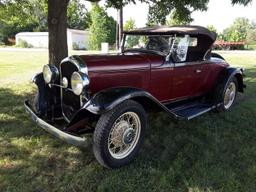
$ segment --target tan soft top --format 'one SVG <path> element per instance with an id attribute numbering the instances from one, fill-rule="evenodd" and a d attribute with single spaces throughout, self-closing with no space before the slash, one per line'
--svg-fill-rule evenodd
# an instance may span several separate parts
<path id="1" fill-rule="evenodd" d="M 146 27 L 124 32 L 125 34 L 144 35 L 171 35 L 175 34 L 179 35 L 183 35 L 187 34 L 191 36 L 202 36 L 209 37 L 213 43 L 216 40 L 217 34 L 214 32 L 209 31 L 207 28 L 200 26 L 187 25 L 185 26 L 160 26 Z"/>

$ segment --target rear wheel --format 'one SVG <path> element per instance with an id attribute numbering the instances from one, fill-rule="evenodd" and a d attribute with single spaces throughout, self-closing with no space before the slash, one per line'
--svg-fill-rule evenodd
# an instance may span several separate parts
<path id="1" fill-rule="evenodd" d="M 145 111 L 142 106 L 138 103 L 131 100 L 127 100 L 105 114 L 101 116 L 96 126 L 93 139 L 94 143 L 93 147 L 95 156 L 99 163 L 106 167 L 111 168 L 117 168 L 127 164 L 133 160 L 137 154 L 140 148 L 143 141 L 144 137 L 145 130 L 147 126 L 147 119 Z"/>
<path id="2" fill-rule="evenodd" d="M 219 111 L 226 111 L 230 109 L 233 105 L 235 101 L 237 95 L 238 85 L 237 81 L 235 77 L 233 77 L 233 78 L 229 80 L 226 86 L 222 86 L 225 87 L 221 90 L 223 91 L 219 91 L 217 96 L 221 102 L 222 104 L 216 109 Z"/>

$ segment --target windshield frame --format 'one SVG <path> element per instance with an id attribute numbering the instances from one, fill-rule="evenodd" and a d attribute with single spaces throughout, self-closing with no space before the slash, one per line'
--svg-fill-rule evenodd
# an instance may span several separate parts
<path id="1" fill-rule="evenodd" d="M 121 53 L 131 52 L 135 52 L 152 53 L 157 54 L 163 56 L 167 58 L 171 52 L 172 50 L 173 44 L 176 37 L 176 35 L 172 34 L 167 34 L 169 35 L 163 34 L 165 35 L 155 34 L 149 34 L 151 35 L 144 33 L 146 34 L 129 34 L 123 33 L 120 49 Z M 137 48 L 125 49 L 125 46 L 126 38 L 128 35 L 131 36 L 161 36 L 159 37 L 165 36 L 172 37 L 172 41 L 171 44 L 168 44 L 169 48 L 169 52 L 170 53 L 166 54 L 160 51 L 153 50 L 149 50 Z"/>

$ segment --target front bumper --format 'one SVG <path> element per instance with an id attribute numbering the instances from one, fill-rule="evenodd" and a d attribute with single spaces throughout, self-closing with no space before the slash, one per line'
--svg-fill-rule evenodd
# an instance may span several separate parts
<path id="1" fill-rule="evenodd" d="M 63 131 L 51 125 L 40 118 L 36 115 L 28 101 L 25 101 L 24 105 L 27 112 L 35 123 L 48 132 L 60 139 L 70 144 L 74 145 L 78 147 L 87 147 L 89 143 L 89 139 L 88 138 L 76 136 L 69 133 Z"/>

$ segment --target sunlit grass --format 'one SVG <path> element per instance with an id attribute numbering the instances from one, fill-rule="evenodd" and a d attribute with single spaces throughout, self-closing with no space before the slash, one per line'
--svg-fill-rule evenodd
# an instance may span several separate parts
<path id="1" fill-rule="evenodd" d="M 221 53 L 231 65 L 246 68 L 246 75 L 245 82 L 248 86 L 245 94 L 239 95 L 237 103 L 231 111 L 226 113 L 210 113 L 188 122 L 172 122 L 165 113 L 159 113 L 150 116 L 150 125 L 145 142 L 140 154 L 132 164 L 117 170 L 107 170 L 100 166 L 94 158 L 91 147 L 83 151 L 54 138 L 32 123 L 24 111 L 23 102 L 27 97 L 31 98 L 35 88 L 28 82 L 34 73 L 41 71 L 43 64 L 47 63 L 47 52 L 12 52 L 0 51 L 0 191 L 15 191 L 19 192 L 36 191 L 146 191 L 168 191 L 208 192 L 217 191 L 229 192 L 240 191 L 256 191 L 256 119 L 256 52 L 233 53 L 227 52 Z"/>

